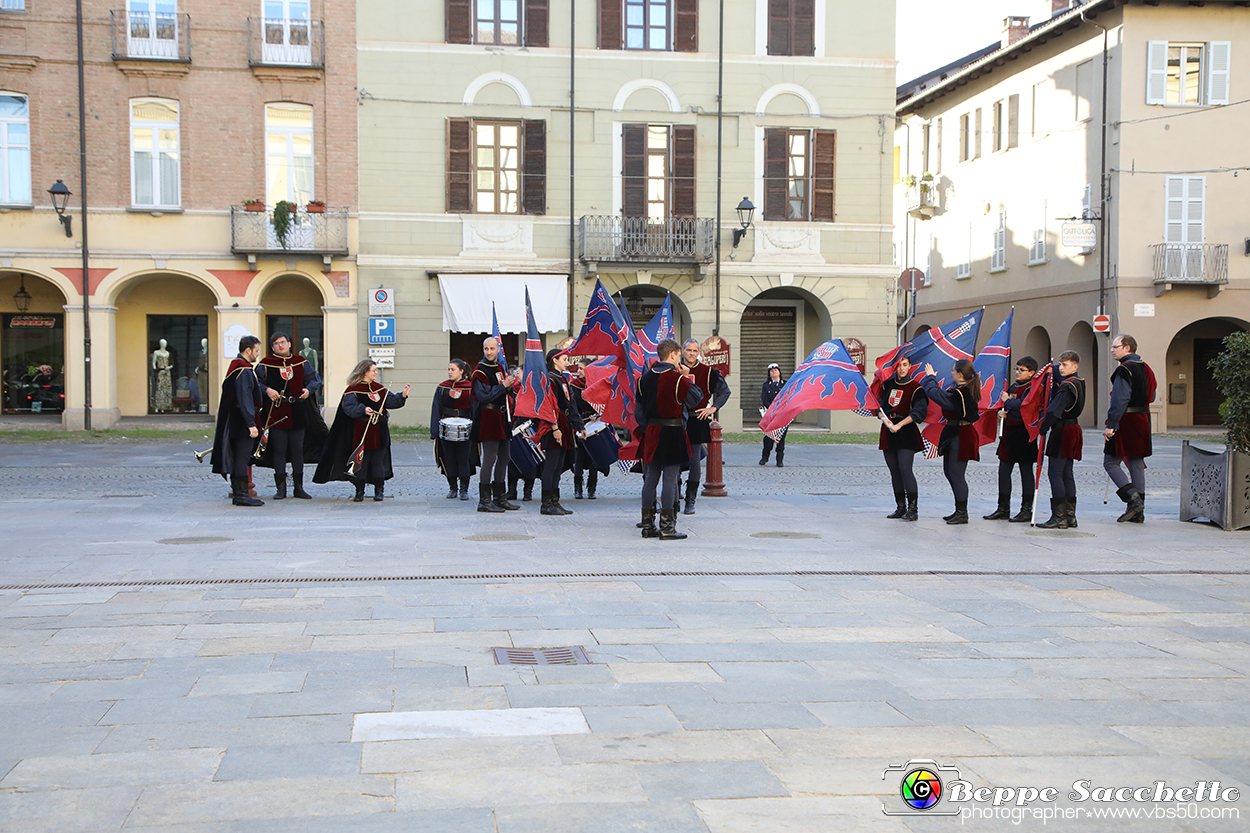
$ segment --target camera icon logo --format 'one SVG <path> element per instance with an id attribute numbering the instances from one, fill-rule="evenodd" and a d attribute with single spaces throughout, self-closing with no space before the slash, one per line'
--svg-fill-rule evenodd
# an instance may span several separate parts
<path id="1" fill-rule="evenodd" d="M 939 808 L 944 789 L 943 780 L 959 780 L 959 771 L 957 767 L 942 764 L 930 759 L 911 759 L 901 764 L 888 766 L 883 772 L 883 780 L 893 777 L 899 778 L 899 794 L 902 805 L 897 809 L 891 809 L 883 803 L 882 810 L 884 815 L 906 815 L 951 816 L 959 814 L 957 809 L 944 810 Z"/>

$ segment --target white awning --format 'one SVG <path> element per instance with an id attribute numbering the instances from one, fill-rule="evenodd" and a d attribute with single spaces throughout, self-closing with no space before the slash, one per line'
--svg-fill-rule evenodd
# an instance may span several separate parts
<path id="1" fill-rule="evenodd" d="M 443 310 L 443 330 L 468 333 L 488 333 L 492 331 L 492 301 L 501 333 L 526 333 L 525 294 L 527 286 L 536 323 L 540 332 L 564 332 L 568 325 L 567 275 L 559 274 L 440 274 L 438 278 Z"/>

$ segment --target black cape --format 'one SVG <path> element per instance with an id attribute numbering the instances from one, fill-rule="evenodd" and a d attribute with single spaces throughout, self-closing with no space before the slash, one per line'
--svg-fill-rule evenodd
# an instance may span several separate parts
<path id="1" fill-rule="evenodd" d="M 243 476 L 247 472 L 232 472 L 235 448 L 238 443 L 246 443 L 254 445 L 257 441 L 249 436 L 249 427 L 245 422 L 238 406 L 235 379 L 235 372 L 253 372 L 250 365 L 241 358 L 235 358 L 222 385 L 217 414 L 216 427 L 211 457 L 212 471 L 226 479 L 232 476 Z"/>
<path id="2" fill-rule="evenodd" d="M 346 471 L 358 441 L 353 437 L 356 419 L 347 413 L 347 401 L 349 397 L 358 402 L 357 396 L 365 396 L 350 391 L 345 394 L 327 435 L 313 479 L 315 483 L 322 484 L 332 481 L 353 481 Z M 379 447 L 365 453 L 382 455 L 383 479 L 393 479 L 393 472 L 388 419 L 382 418 L 377 425 L 380 433 Z M 387 396 L 385 409 L 387 413 L 394 408 L 403 406 L 406 401 L 401 395 L 392 393 Z M 363 409 L 362 402 L 359 407 Z"/>
<path id="3" fill-rule="evenodd" d="M 292 403 L 292 408 L 303 408 L 305 430 L 303 448 L 303 463 L 316 465 L 319 461 L 329 433 L 329 429 L 324 421 L 320 407 L 316 405 L 315 395 L 311 395 L 306 399 Z M 273 454 L 267 444 L 253 465 L 274 469 Z"/>

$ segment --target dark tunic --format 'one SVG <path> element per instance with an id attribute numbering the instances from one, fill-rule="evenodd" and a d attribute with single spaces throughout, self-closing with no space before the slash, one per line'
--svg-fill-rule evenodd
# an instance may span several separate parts
<path id="1" fill-rule="evenodd" d="M 561 449 L 569 450 L 574 447 L 574 431 L 584 430 L 583 418 L 573 404 L 566 375 L 553 370 L 548 370 L 548 387 L 555 399 L 557 418 L 557 422 L 553 424 L 536 420 L 538 424 L 535 433 L 535 438 L 541 441 L 544 450 L 549 450 L 555 443 L 552 428 L 558 428 L 561 434 L 561 438 L 558 444 Z"/>
<path id="2" fill-rule="evenodd" d="M 473 425 L 471 433 L 471 441 L 478 442 L 507 441 L 510 436 L 507 413 L 507 396 L 508 388 L 502 384 L 506 376 L 498 362 L 490 362 L 483 358 L 476 367 L 471 377 L 473 394 L 472 413 Z"/>
<path id="3" fill-rule="evenodd" d="M 895 376 L 891 376 L 882 386 L 881 404 L 892 422 L 897 423 L 910 416 L 913 422 L 893 433 L 883 424 L 880 429 L 879 442 L 879 450 L 903 450 L 920 451 L 923 447 L 919 426 L 924 422 L 928 408 L 928 398 L 920 383 L 914 379 L 910 379 L 905 383 L 900 383 Z"/>
<path id="4" fill-rule="evenodd" d="M 317 483 L 324 483 L 334 480 L 350 481 L 354 478 L 346 473 L 353 454 L 363 443 L 365 472 L 358 472 L 354 479 L 372 482 L 393 478 L 393 473 L 387 411 L 402 407 L 407 403 L 402 394 L 388 393 L 382 384 L 361 382 L 345 390 L 313 479 Z M 369 417 L 365 411 L 366 407 L 383 412 L 373 425 L 369 425 Z"/>
<path id="5" fill-rule="evenodd" d="M 1144 458 L 1152 455 L 1152 443 L 1149 413 L 1149 406 L 1154 401 L 1156 390 L 1156 380 L 1152 370 L 1137 354 L 1129 354 L 1121 359 L 1120 364 L 1112 374 L 1112 395 L 1105 426 L 1115 430 L 1115 434 L 1104 444 L 1104 454 L 1118 458 Z"/>
<path id="6" fill-rule="evenodd" d="M 1052 391 L 1050 403 L 1040 427 L 1040 431 L 1051 431 L 1045 446 L 1045 456 L 1055 458 L 1081 460 L 1083 448 L 1083 433 L 1077 421 L 1083 410 L 1086 394 L 1085 380 L 1075 374 L 1058 379 Z"/>
<path id="7" fill-rule="evenodd" d="M 689 370 L 694 384 L 703 393 L 697 405 L 690 410 L 686 426 L 690 444 L 708 443 L 711 439 L 710 419 L 701 419 L 694 413 L 710 404 L 720 410 L 728 400 L 731 392 L 721 373 L 704 362 L 700 361 Z"/>
<path id="8" fill-rule="evenodd" d="M 955 437 L 959 438 L 958 461 L 979 460 L 979 435 L 974 424 L 979 417 L 978 403 L 967 386 L 958 386 L 948 391 L 941 388 L 935 376 L 925 376 L 922 384 L 928 397 L 939 406 L 946 421 L 939 438 L 938 449 L 940 455 L 946 456 Z"/>
<path id="9" fill-rule="evenodd" d="M 466 378 L 454 383 L 449 379 L 440 383 L 436 388 L 433 398 L 430 425 L 431 433 L 434 443 L 434 455 L 437 467 L 444 475 L 448 473 L 443 460 L 444 454 L 443 441 L 440 434 L 439 423 L 442 418 L 449 417 L 471 419 L 472 403 L 472 382 Z M 470 459 L 470 473 L 475 472 L 478 465 L 477 459 Z"/>
<path id="10" fill-rule="evenodd" d="M 212 471 L 226 478 L 232 476 L 244 476 L 247 471 L 233 471 L 243 453 L 239 445 L 246 445 L 249 455 L 258 440 L 249 436 L 249 428 L 259 427 L 257 418 L 262 400 L 262 387 L 251 364 L 241 354 L 231 361 L 222 385 L 212 456 Z"/>
<path id="11" fill-rule="evenodd" d="M 688 375 L 682 374 L 671 364 L 656 362 L 638 381 L 636 391 L 636 419 L 642 434 L 642 460 L 648 465 L 681 465 L 690 462 L 690 448 L 685 425 L 685 411 L 696 407 L 704 395 Z"/>
<path id="12" fill-rule="evenodd" d="M 265 388 L 277 390 L 282 398 L 276 402 L 263 395 L 259 424 L 262 429 L 267 425 L 269 431 L 282 430 L 305 430 L 302 452 L 303 463 L 317 463 L 328 433 L 314 394 L 322 386 L 322 381 L 314 368 L 301 356 L 280 357 L 271 355 L 262 358 L 256 369 L 259 380 Z M 274 468 L 272 448 L 267 443 L 255 464 L 268 468 Z M 304 400 L 299 398 L 304 389 L 310 390 L 310 396 Z"/>
<path id="13" fill-rule="evenodd" d="M 1003 409 L 1005 415 L 1000 443 L 997 450 L 997 456 L 1000 461 L 1012 463 L 1035 463 L 1038 458 L 1038 447 L 1036 439 L 1030 439 L 1027 427 L 1020 413 L 1020 409 L 1023 398 L 1027 395 L 1031 382 L 1025 381 L 1014 384 L 1010 391 L 1010 398 L 1004 402 Z"/>

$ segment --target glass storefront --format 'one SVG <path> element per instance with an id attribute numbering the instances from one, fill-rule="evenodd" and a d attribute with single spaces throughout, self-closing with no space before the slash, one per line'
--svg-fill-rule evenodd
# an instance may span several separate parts
<path id="1" fill-rule="evenodd" d="M 211 386 L 209 375 L 211 357 L 208 348 L 208 316 L 147 315 L 148 347 L 147 357 L 149 414 L 208 413 L 210 404 Z"/>
<path id="2" fill-rule="evenodd" d="M 4 314 L 3 319 L 3 340 L 0 348 L 3 364 L 3 408 L 5 414 L 26 413 L 63 413 L 64 407 L 64 314 L 27 314 Z"/>
<path id="3" fill-rule="evenodd" d="M 302 355 L 324 381 L 323 364 L 323 320 L 321 316 L 292 316 L 272 315 L 267 317 L 267 329 L 263 355 L 269 355 L 269 337 L 276 332 L 284 332 L 290 336 L 293 352 Z M 325 392 L 324 387 L 315 394 L 319 405 L 324 405 Z"/>

